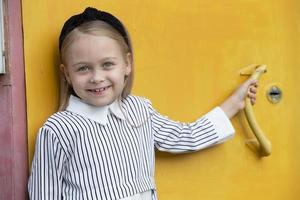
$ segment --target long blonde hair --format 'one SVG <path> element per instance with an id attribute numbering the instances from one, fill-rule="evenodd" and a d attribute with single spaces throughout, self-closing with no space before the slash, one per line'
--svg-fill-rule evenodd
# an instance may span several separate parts
<path id="1" fill-rule="evenodd" d="M 124 56 L 125 57 L 129 52 L 130 56 L 131 68 L 131 72 L 125 79 L 125 84 L 120 98 L 124 98 L 131 93 L 132 85 L 133 87 L 134 71 L 133 53 L 131 41 L 127 30 L 128 44 L 125 42 L 124 38 L 117 30 L 107 23 L 100 20 L 96 20 L 88 22 L 84 23 L 73 30 L 66 36 L 62 44 L 60 51 L 60 59 L 62 64 L 66 63 L 65 62 L 65 54 L 70 44 L 76 40 L 80 34 L 84 33 L 85 34 L 89 34 L 99 36 L 106 36 L 111 38 L 117 41 L 120 46 Z M 60 99 L 59 106 L 58 110 L 60 111 L 65 110 L 68 105 L 70 94 L 76 95 L 73 89 L 66 80 L 65 76 L 61 71 L 60 78 Z"/>

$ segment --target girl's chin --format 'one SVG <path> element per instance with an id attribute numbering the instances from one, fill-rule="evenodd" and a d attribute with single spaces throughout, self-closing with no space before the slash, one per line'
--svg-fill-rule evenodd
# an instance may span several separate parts
<path id="1" fill-rule="evenodd" d="M 101 107 L 109 105 L 114 102 L 115 99 L 113 98 L 103 98 L 99 99 L 85 99 L 85 102 L 93 106 L 97 107 Z"/>

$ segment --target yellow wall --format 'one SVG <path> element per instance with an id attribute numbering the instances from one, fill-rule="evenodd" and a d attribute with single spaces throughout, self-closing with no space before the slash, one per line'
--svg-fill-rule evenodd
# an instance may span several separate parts
<path id="1" fill-rule="evenodd" d="M 58 65 L 57 38 L 64 20 L 72 14 L 80 12 L 88 5 L 112 12 L 126 24 L 132 37 L 135 51 L 136 77 L 133 93 L 148 97 L 160 112 L 180 121 L 191 121 L 220 103 L 238 85 L 246 78 L 239 76 L 239 69 L 251 63 L 263 63 L 268 65 L 268 71 L 261 81 L 257 104 L 255 108 L 256 117 L 273 144 L 273 155 L 262 159 L 246 145 L 245 141 L 250 133 L 242 112 L 232 120 L 236 130 L 236 137 L 226 143 L 195 154 L 174 156 L 159 153 L 157 157 L 157 182 L 160 199 L 191 199 L 228 200 L 249 199 L 280 200 L 284 199 L 295 200 L 299 198 L 300 168 L 300 157 L 298 151 L 300 144 L 299 106 L 300 92 L 298 81 L 300 77 L 300 56 L 298 56 L 300 44 L 300 1 L 296 0 L 213 0 L 166 0 L 162 1 L 118 0 L 63 0 L 35 1 L 23 0 L 23 14 L 28 120 L 28 138 L 30 162 L 34 151 L 34 141 L 38 129 L 51 113 L 56 111 L 58 99 L 58 86 L 56 73 Z M 283 91 L 283 100 L 278 104 L 270 104 L 264 95 L 271 84 L 277 84 Z"/>

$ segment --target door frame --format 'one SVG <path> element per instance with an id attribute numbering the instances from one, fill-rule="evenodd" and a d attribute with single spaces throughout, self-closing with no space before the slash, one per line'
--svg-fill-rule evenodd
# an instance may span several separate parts
<path id="1" fill-rule="evenodd" d="M 5 49 L 6 74 L 1 74 L 0 77 L 0 127 L 0 199 L 11 200 L 22 200 L 27 199 L 28 161 L 27 138 L 26 104 L 25 88 L 25 72 L 23 48 L 22 14 L 21 0 L 3 0 L 4 25 Z"/>

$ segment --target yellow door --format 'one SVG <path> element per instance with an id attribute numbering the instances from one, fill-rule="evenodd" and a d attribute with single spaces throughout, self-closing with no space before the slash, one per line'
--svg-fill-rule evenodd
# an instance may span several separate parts
<path id="1" fill-rule="evenodd" d="M 65 19 L 72 14 L 81 11 L 88 5 L 112 12 L 126 24 L 131 34 L 135 51 L 136 80 L 133 93 L 149 98 L 160 112 L 174 119 L 189 122 L 195 119 L 223 101 L 247 77 L 242 77 L 239 73 L 242 68 L 250 64 L 266 64 L 269 70 L 261 77 L 257 103 L 254 107 L 254 112 L 258 122 L 272 143 L 273 149 L 271 156 L 262 157 L 247 143 L 254 138 L 245 119 L 244 113 L 240 113 L 232 121 L 236 131 L 236 137 L 225 143 L 193 154 L 173 155 L 157 153 L 156 176 L 159 198 L 167 200 L 197 199 L 214 200 L 283 200 L 299 200 L 300 168 L 300 155 L 298 151 L 300 144 L 300 110 L 298 104 L 300 97 L 300 91 L 298 84 L 300 77 L 300 56 L 298 56 L 300 45 L 300 2 L 296 0 L 230 0 L 226 1 L 190 0 L 141 1 L 137 0 L 94 1 L 90 0 L 70 1 L 66 0 L 28 1 L 23 0 L 23 9 L 28 120 L 29 153 L 31 161 L 34 150 L 34 143 L 37 130 L 48 116 L 56 110 L 58 99 L 58 86 L 56 73 L 58 65 L 57 40 L 60 29 Z M 267 99 L 268 93 L 274 98 L 277 104 Z M 282 98 L 276 99 L 280 91 Z"/>

